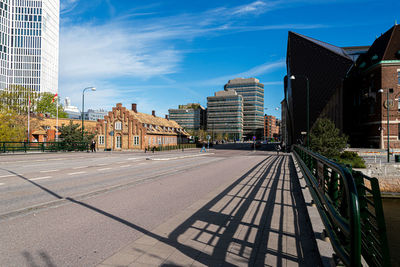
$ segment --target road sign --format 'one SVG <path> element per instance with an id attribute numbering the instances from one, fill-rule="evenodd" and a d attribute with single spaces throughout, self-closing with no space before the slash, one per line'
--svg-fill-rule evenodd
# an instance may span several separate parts
<path id="1" fill-rule="evenodd" d="M 207 135 L 207 139 L 210 140 L 211 138 L 211 136 L 209 135 Z"/>
<path id="2" fill-rule="evenodd" d="M 114 136 L 114 131 L 111 131 L 109 132 L 110 136 Z"/>
<path id="3" fill-rule="evenodd" d="M 253 136 L 253 140 L 256 140 L 256 136 Z"/>

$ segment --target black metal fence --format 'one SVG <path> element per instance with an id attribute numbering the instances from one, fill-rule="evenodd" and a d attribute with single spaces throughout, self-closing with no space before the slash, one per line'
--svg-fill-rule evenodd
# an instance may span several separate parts
<path id="1" fill-rule="evenodd" d="M 0 142 L 0 153 L 28 152 L 32 151 L 45 152 L 70 151 L 85 151 L 89 150 L 89 144 L 86 142 L 66 142 L 60 141 L 62 142 Z"/>

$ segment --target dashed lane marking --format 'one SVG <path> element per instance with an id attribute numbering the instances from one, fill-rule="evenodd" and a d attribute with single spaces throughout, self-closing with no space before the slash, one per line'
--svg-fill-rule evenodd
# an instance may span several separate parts
<path id="1" fill-rule="evenodd" d="M 108 164 L 106 164 L 98 164 L 95 166 L 104 166 Z"/>
<path id="2" fill-rule="evenodd" d="M 0 186 L 4 185 L 4 183 L 0 183 Z"/>
<path id="3" fill-rule="evenodd" d="M 87 166 L 81 166 L 72 168 L 73 169 L 81 169 L 89 167 Z"/>
<path id="4" fill-rule="evenodd" d="M 98 171 L 102 171 L 111 169 L 113 168 L 101 168 L 103 169 L 98 169 Z"/>
<path id="5" fill-rule="evenodd" d="M 123 168 L 128 167 L 132 165 L 129 164 L 127 165 L 123 165 L 119 167 Z"/>
<path id="6" fill-rule="evenodd" d="M 17 175 L 11 174 L 10 175 L 6 175 L 0 176 L 0 178 L 10 177 L 15 176 Z"/>
<path id="7" fill-rule="evenodd" d="M 48 179 L 52 178 L 52 176 L 47 176 L 45 177 L 41 177 L 30 179 L 28 180 L 33 181 Z"/>
<path id="8" fill-rule="evenodd" d="M 67 175 L 74 175 L 86 173 L 84 170 L 83 172 L 78 172 L 70 173 Z"/>
<path id="9" fill-rule="evenodd" d="M 44 170 L 39 172 L 43 173 L 46 173 L 60 171 L 58 170 Z"/>

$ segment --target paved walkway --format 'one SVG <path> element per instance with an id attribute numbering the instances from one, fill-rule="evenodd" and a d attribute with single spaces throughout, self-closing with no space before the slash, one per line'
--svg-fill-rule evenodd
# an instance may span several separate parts
<path id="1" fill-rule="evenodd" d="M 291 156 L 277 156 L 271 154 L 236 181 L 216 189 L 201 200 L 151 231 L 135 226 L 144 235 L 103 262 L 98 266 L 276 266 L 320 266 L 321 262 L 307 214 L 307 209 L 302 196 L 298 179 Z"/>

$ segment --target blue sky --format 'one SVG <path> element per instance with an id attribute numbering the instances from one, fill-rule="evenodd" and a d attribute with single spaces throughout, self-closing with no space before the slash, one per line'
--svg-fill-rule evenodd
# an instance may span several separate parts
<path id="1" fill-rule="evenodd" d="M 127 107 L 137 102 L 139 111 L 149 113 L 154 109 L 159 117 L 168 113 L 168 109 L 190 102 L 195 102 L 206 106 L 206 97 L 223 88 L 229 79 L 240 77 L 257 77 L 265 86 L 265 103 L 266 113 L 280 117 L 280 110 L 276 110 L 283 98 L 283 78 L 286 73 L 285 59 L 288 31 L 293 31 L 339 46 L 371 45 L 376 37 L 390 28 L 396 19 L 400 22 L 400 1 L 394 0 L 368 1 L 336 0 L 236 1 L 191 1 L 83 0 L 61 0 L 60 43 L 60 72 L 59 93 L 62 98 L 69 96 L 73 105 L 80 107 L 82 89 L 88 86 L 96 86 L 97 92 L 87 92 L 85 96 L 85 107 L 110 109 L 120 101 Z"/>

